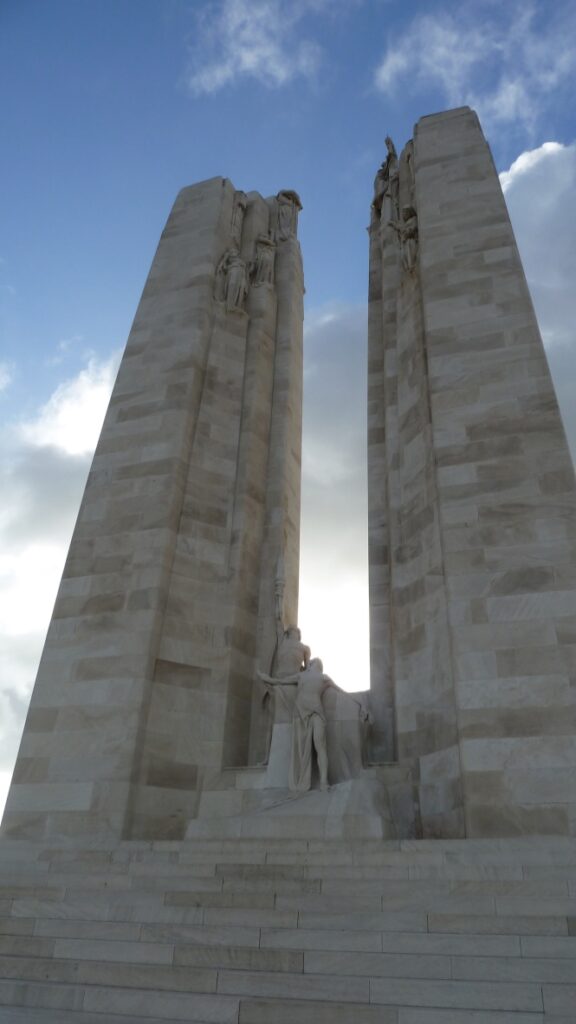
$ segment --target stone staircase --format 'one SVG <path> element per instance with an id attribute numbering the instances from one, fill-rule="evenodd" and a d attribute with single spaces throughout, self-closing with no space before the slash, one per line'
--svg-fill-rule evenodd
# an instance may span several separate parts
<path id="1" fill-rule="evenodd" d="M 114 847 L 49 847 L 13 840 L 0 842 L 0 1024 L 165 1024 L 170 1021 L 242 1024 L 546 1024 L 573 1024 L 576 1020 L 576 840 L 533 839 L 445 841 L 363 841 L 219 839 L 176 842 L 126 842 Z"/>

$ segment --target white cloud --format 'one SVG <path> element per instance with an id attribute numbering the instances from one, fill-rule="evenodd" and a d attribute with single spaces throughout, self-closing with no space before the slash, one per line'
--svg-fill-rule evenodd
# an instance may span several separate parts
<path id="1" fill-rule="evenodd" d="M 0 365 L 0 392 L 6 390 L 12 381 L 13 377 L 13 371 L 11 366 L 7 362 L 2 362 Z"/>
<path id="2" fill-rule="evenodd" d="M 0 634 L 15 636 L 27 635 L 44 629 L 51 613 L 56 594 L 56 582 L 62 567 L 62 548 L 60 544 L 32 542 L 15 551 L 0 554 Z"/>
<path id="3" fill-rule="evenodd" d="M 561 143 L 553 142 L 546 142 L 536 149 L 524 152 L 513 162 L 508 170 L 503 172 L 499 176 L 504 194 L 524 175 L 530 172 L 542 161 L 548 156 L 552 154 L 557 154 L 566 148 Z"/>
<path id="4" fill-rule="evenodd" d="M 76 377 L 61 384 L 32 421 L 20 425 L 21 437 L 30 444 L 40 447 L 53 446 L 70 455 L 81 455 L 92 451 L 96 445 L 110 395 L 118 363 L 118 356 L 114 355 L 108 361 L 100 362 L 92 358 L 85 369 Z"/>
<path id="5" fill-rule="evenodd" d="M 11 779 L 12 771 L 0 771 L 0 819 L 1 819 L 7 797 Z"/>
<path id="6" fill-rule="evenodd" d="M 278 0 L 217 0 L 198 16 L 198 29 L 192 52 L 192 67 L 188 77 L 188 86 L 195 95 L 213 93 L 239 79 L 252 78 L 269 87 L 280 87 L 299 77 L 312 77 L 320 64 L 320 47 L 311 40 L 298 38 L 296 32 L 297 27 L 305 15 L 323 6 L 323 0 L 291 0 L 290 5 Z"/>
<path id="7" fill-rule="evenodd" d="M 472 3 L 449 7 L 416 17 L 400 37 L 390 39 L 385 53 L 373 76 L 376 89 L 391 95 L 399 85 L 411 87 L 414 92 L 429 90 L 430 86 L 439 88 L 449 106 L 469 105 L 475 108 L 486 126 L 521 124 L 527 129 L 532 130 L 553 91 L 568 82 L 576 67 L 576 10 L 572 4 L 559 1 L 543 15 L 542 8 L 532 0 L 523 0 L 496 6 L 488 0 L 478 0 Z"/>
<path id="8" fill-rule="evenodd" d="M 500 177 L 504 187 L 509 211 L 541 329 L 573 457 L 576 462 L 576 344 L 574 282 L 576 278 L 576 243 L 573 225 L 576 221 L 576 143 L 567 146 L 554 142 L 547 142 L 536 149 L 522 153 Z"/>

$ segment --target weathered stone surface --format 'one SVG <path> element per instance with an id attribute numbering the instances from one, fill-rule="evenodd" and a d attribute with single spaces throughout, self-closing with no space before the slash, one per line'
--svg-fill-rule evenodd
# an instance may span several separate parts
<path id="1" fill-rule="evenodd" d="M 361 840 L 287 841 L 222 840 L 186 842 L 44 845 L 7 840 L 0 843 L 0 863 L 13 895 L 36 892 L 44 898 L 8 900 L 0 918 L 0 1017 L 2 1021 L 47 1024 L 94 1024 L 99 1021 L 163 1024 L 176 1020 L 236 1024 L 359 1022 L 386 1024 L 481 1021 L 534 1024 L 560 1013 L 572 1020 L 576 972 L 570 888 L 576 884 L 575 840 L 523 838 L 514 840 L 416 841 Z M 237 899 L 258 901 L 264 881 L 274 904 L 269 910 L 238 909 Z M 314 898 L 314 909 L 288 912 L 280 904 L 300 884 L 302 905 Z M 384 909 L 334 913 L 334 907 L 367 898 Z M 195 904 L 196 924 L 183 923 L 181 916 L 187 898 Z M 214 909 L 210 884 L 219 884 L 226 903 Z M 437 911 L 438 906 L 460 899 L 460 910 Z M 412 911 L 393 909 L 400 900 L 410 900 Z M 385 867 L 399 869 L 398 878 L 385 878 Z M 505 909 L 512 898 L 524 909 Z"/>

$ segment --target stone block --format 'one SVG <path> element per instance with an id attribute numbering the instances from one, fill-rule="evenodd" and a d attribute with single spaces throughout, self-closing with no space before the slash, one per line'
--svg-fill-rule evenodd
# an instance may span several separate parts
<path id="1" fill-rule="evenodd" d="M 340 1005 L 319 1000 L 298 1000 L 264 999 L 241 999 L 239 1024 L 268 1024 L 272 1020 L 277 1024 L 349 1024 L 353 1021 L 357 1024 L 398 1024 L 399 1020 L 397 1008 L 388 1009 L 364 1004 L 350 1004 Z"/>
<path id="2" fill-rule="evenodd" d="M 374 979 L 371 983 L 371 1002 L 392 1005 L 404 1005 L 482 1010 L 505 1010 L 516 1012 L 539 1013 L 543 1010 L 541 986 L 535 984 L 522 984 L 499 982 L 470 982 L 421 980 L 416 986 L 413 981 L 385 979 Z"/>

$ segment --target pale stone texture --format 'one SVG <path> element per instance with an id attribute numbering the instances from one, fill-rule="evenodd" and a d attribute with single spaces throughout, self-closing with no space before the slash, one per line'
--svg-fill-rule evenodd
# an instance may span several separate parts
<path id="1" fill-rule="evenodd" d="M 507 840 L 424 841 L 251 839 L 99 843 L 94 841 L 40 844 L 12 840 L 0 842 L 0 1020 L 44 1024 L 137 1024 L 166 1024 L 174 1020 L 236 1024 L 371 1022 L 378 1024 L 542 1024 L 573 1021 L 576 986 L 576 928 L 570 887 L 576 884 L 576 839 L 527 837 Z M 502 900 L 514 898 L 526 910 L 502 912 Z"/>
<path id="2" fill-rule="evenodd" d="M 423 835 L 434 836 L 575 833 L 576 713 L 573 680 L 576 663 L 576 632 L 572 621 L 576 607 L 576 491 L 573 469 L 538 329 L 498 178 L 475 114 L 468 107 L 421 119 L 399 162 L 399 209 L 411 203 L 417 212 L 418 240 L 413 271 L 402 255 L 397 228 L 380 219 L 378 189 L 371 223 L 369 393 L 369 456 L 372 685 L 379 757 L 412 759 L 418 766 Z"/>
<path id="3" fill-rule="evenodd" d="M 274 566 L 281 554 L 285 562 L 285 614 L 297 619 L 300 481 L 303 284 L 301 257 L 295 230 L 298 208 L 294 193 L 282 193 L 282 232 L 277 199 L 236 192 L 228 179 L 215 178 L 180 191 L 164 229 L 135 318 L 92 465 L 43 654 L 4 819 L 6 836 L 180 836 L 196 809 L 203 773 L 256 758 L 258 729 L 250 752 L 251 721 L 260 705 L 253 698 L 256 663 L 266 664 L 274 641 Z"/>

